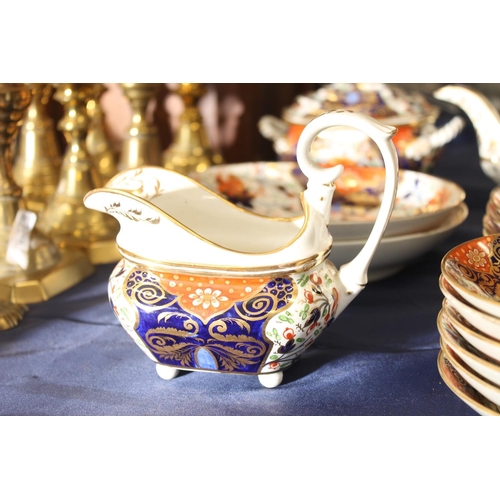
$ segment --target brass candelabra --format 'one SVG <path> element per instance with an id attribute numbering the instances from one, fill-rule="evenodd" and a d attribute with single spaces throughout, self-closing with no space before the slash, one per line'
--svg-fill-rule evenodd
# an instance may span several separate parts
<path id="1" fill-rule="evenodd" d="M 159 84 L 151 83 L 121 83 L 120 86 L 131 105 L 132 111 L 132 120 L 123 142 L 118 167 L 119 171 L 146 165 L 161 166 L 161 149 L 156 125 L 147 119 L 147 109 L 159 88 Z"/>
<path id="2" fill-rule="evenodd" d="M 62 162 L 60 179 L 56 191 L 39 218 L 38 227 L 44 234 L 48 235 L 62 248 L 70 248 L 84 250 L 92 264 L 104 264 L 118 261 L 120 257 L 116 243 L 116 238 L 119 228 L 117 221 L 112 217 L 105 214 L 87 209 L 83 203 L 84 196 L 91 190 L 102 185 L 102 180 L 86 143 L 90 120 L 87 110 L 87 104 L 93 97 L 91 84 L 55 84 L 56 92 L 54 96 L 64 106 L 64 115 L 57 125 L 63 132 L 68 143 Z"/>
<path id="3" fill-rule="evenodd" d="M 180 83 L 176 91 L 182 98 L 184 105 L 184 110 L 180 118 L 180 124 L 174 135 L 172 143 L 163 154 L 163 163 L 165 168 L 188 174 L 193 171 L 202 172 L 212 165 L 223 163 L 223 157 L 218 153 L 214 152 L 209 142 L 201 114 L 198 107 L 199 101 L 206 91 L 205 85 L 198 83 Z"/>

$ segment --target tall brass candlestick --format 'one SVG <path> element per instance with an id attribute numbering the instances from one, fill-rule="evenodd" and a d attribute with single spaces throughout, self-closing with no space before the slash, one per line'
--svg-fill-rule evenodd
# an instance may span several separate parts
<path id="1" fill-rule="evenodd" d="M 159 84 L 149 83 L 121 83 L 120 86 L 131 105 L 132 109 L 132 119 L 130 127 L 123 142 L 118 167 L 119 171 L 146 165 L 161 166 L 161 150 L 157 127 L 147 119 L 147 108 L 159 88 Z"/>
<path id="2" fill-rule="evenodd" d="M 45 207 L 47 201 L 54 193 L 58 182 L 61 162 L 61 156 L 56 137 L 56 131 L 53 120 L 48 114 L 47 107 L 54 88 L 49 84 L 42 83 L 26 84 L 31 94 L 31 101 L 25 115 L 19 132 L 13 170 L 14 179 L 22 188 L 24 200 L 28 209 L 38 213 Z"/>
<path id="3" fill-rule="evenodd" d="M 58 128 L 63 131 L 68 144 L 63 159 L 59 184 L 56 191 L 39 218 L 38 227 L 44 234 L 48 235 L 63 248 L 67 247 L 85 249 L 92 264 L 101 264 L 119 261 L 120 255 L 115 242 L 119 227 L 115 218 L 86 208 L 82 202 L 86 193 L 102 184 L 96 167 L 86 145 L 86 140 L 90 121 L 87 110 L 87 103 L 92 97 L 92 84 L 66 84 L 55 84 L 56 92 L 54 97 L 64 105 L 64 115 L 58 124 Z"/>
<path id="4" fill-rule="evenodd" d="M 23 84 L 0 84 L 0 242 L 1 246 L 0 257 L 0 269 L 2 277 L 13 273 L 13 267 L 7 263 L 6 254 L 11 231 L 15 218 L 20 206 L 22 189 L 16 184 L 12 174 L 12 143 L 18 131 L 24 112 L 30 103 L 31 97 L 29 90 Z M 6 293 L 0 293 L 0 329 L 5 330 L 17 325 L 28 309 L 25 305 L 11 303 L 9 289 Z"/>
<path id="5" fill-rule="evenodd" d="M 184 110 L 180 119 L 180 125 L 175 134 L 172 144 L 168 147 L 163 156 L 164 168 L 178 171 L 182 173 L 187 174 L 194 171 L 201 172 L 205 171 L 209 166 L 222 163 L 223 160 L 221 155 L 213 151 L 209 143 L 208 139 L 198 107 L 199 100 L 205 94 L 206 90 L 203 84 L 195 83 L 180 83 L 177 92 L 182 98 L 184 103 Z"/>
<path id="6" fill-rule="evenodd" d="M 31 229 L 25 230 L 23 225 L 16 224 L 16 220 L 21 210 L 26 211 L 26 206 L 22 197 L 22 190 L 13 177 L 13 167 L 12 162 L 13 142 L 19 131 L 24 113 L 32 98 L 29 90 L 24 84 L 0 84 L 0 285 L 4 284 L 3 279 L 17 276 L 24 271 L 35 272 L 48 269 L 58 261 L 59 257 L 56 247 L 49 241 Z M 11 255 L 13 250 L 16 255 L 22 254 L 24 263 L 21 267 L 15 258 L 9 257 L 9 248 Z M 15 247 L 12 247 L 15 243 L 13 237 L 22 242 Z M 16 234 L 12 234 L 15 229 Z"/>
<path id="7" fill-rule="evenodd" d="M 92 86 L 92 97 L 87 104 L 87 109 L 90 121 L 87 138 L 87 147 L 94 160 L 97 169 L 100 175 L 102 184 L 104 184 L 114 176 L 117 172 L 117 159 L 106 131 L 105 124 L 105 115 L 101 105 L 101 97 L 107 90 L 106 86 L 101 83 L 94 83 Z"/>

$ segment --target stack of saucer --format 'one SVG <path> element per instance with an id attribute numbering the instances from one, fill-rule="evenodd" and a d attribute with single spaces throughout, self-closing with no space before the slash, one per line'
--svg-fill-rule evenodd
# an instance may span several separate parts
<path id="1" fill-rule="evenodd" d="M 451 390 L 462 400 L 481 415 L 491 415 L 500 416 L 500 234 L 492 234 L 464 242 L 451 250 L 442 258 L 439 285 L 444 297 L 443 303 L 437 319 L 441 348 L 438 358 L 438 366 L 441 377 Z"/>
<path id="2" fill-rule="evenodd" d="M 488 235 L 500 233 L 500 185 L 492 190 L 490 194 L 488 202 L 486 206 L 486 210 L 485 214 L 482 219 L 483 229 L 483 234 Z"/>

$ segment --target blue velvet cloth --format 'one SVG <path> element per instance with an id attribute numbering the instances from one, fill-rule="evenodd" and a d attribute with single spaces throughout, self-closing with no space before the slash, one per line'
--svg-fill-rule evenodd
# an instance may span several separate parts
<path id="1" fill-rule="evenodd" d="M 389 278 L 369 283 L 366 288 L 305 354 L 285 372 L 282 384 L 274 389 L 263 388 L 256 377 L 200 372 L 185 372 L 173 380 L 165 381 L 156 374 L 155 365 L 135 344 L 118 323 L 107 300 L 107 281 L 113 265 L 98 266 L 95 274 L 69 290 L 43 303 L 32 305 L 19 325 L 0 334 L 0 415 L 120 415 L 209 416 L 238 415 L 254 416 L 293 415 L 301 416 L 478 415 L 446 386 L 438 372 L 439 335 L 436 320 L 443 298 L 438 286 L 441 259 L 447 251 L 459 243 L 481 235 L 481 221 L 493 183 L 480 169 L 474 130 L 468 121 L 465 130 L 446 147 L 433 173 L 457 182 L 466 189 L 470 216 L 450 237 L 416 262 Z"/>

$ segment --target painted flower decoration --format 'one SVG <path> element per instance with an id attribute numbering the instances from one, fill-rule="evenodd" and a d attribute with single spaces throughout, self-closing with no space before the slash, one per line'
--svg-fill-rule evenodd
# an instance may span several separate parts
<path id="1" fill-rule="evenodd" d="M 466 255 L 470 264 L 476 267 L 484 267 L 486 263 L 485 254 L 485 252 L 480 251 L 477 249 L 471 249 Z"/>
<path id="2" fill-rule="evenodd" d="M 222 296 L 220 290 L 212 290 L 211 288 L 207 288 L 203 290 L 198 288 L 195 293 L 189 295 L 189 298 L 193 299 L 192 306 L 197 306 L 202 305 L 203 309 L 208 309 L 210 306 L 216 308 L 220 307 L 220 302 L 228 301 L 228 297 Z"/>

